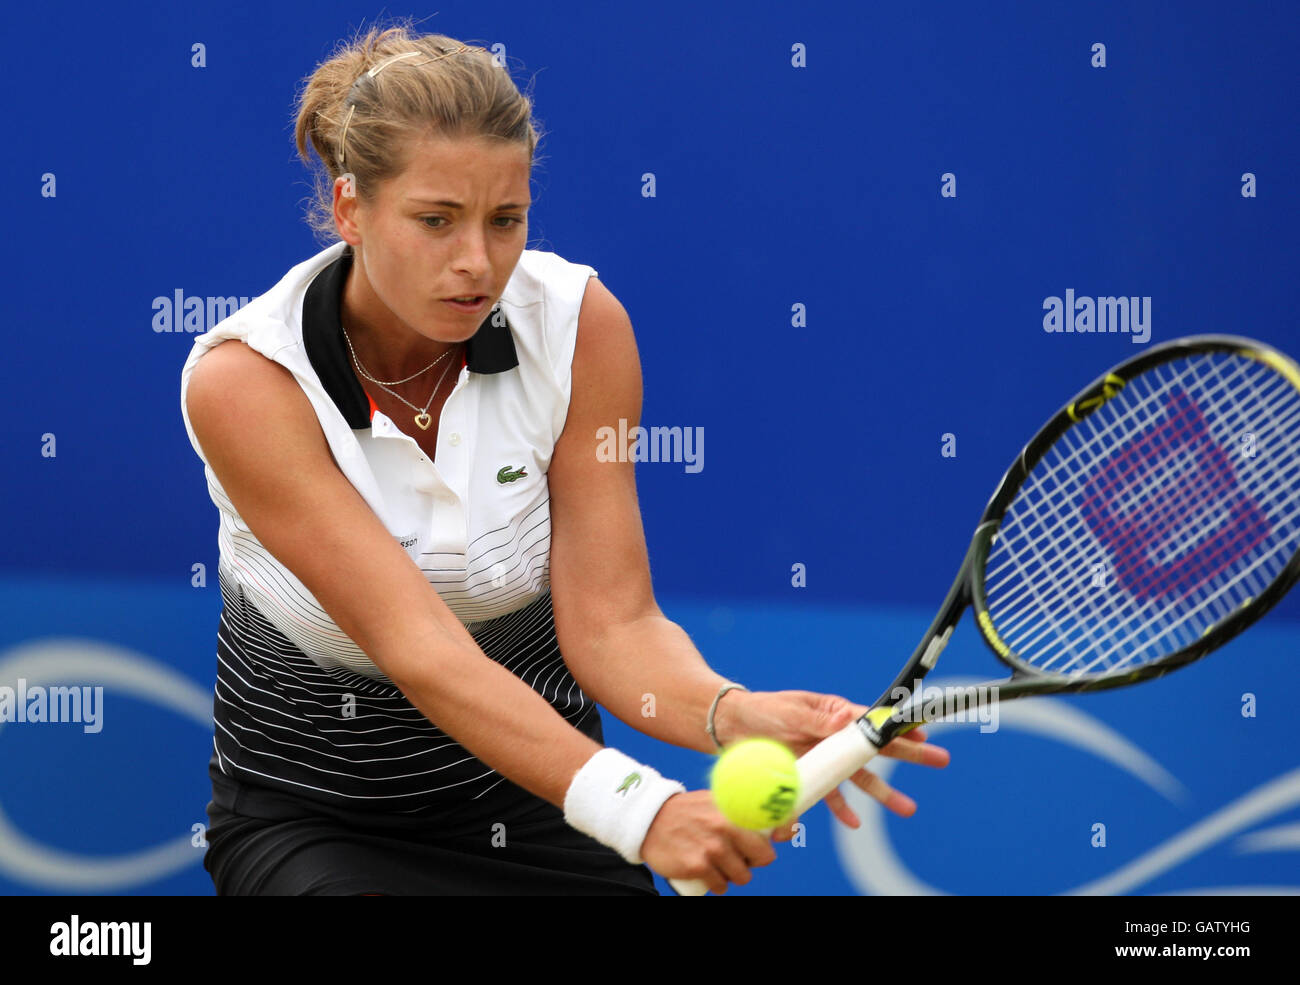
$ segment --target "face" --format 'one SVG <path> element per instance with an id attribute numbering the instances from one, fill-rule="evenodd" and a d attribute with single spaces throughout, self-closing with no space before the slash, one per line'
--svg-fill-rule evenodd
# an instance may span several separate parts
<path id="1" fill-rule="evenodd" d="M 343 194 L 344 179 L 335 182 L 335 212 L 341 237 L 354 247 L 356 290 L 351 299 L 363 321 L 385 335 L 414 333 L 438 342 L 458 342 L 472 337 L 503 291 L 526 245 L 530 167 L 526 147 L 482 138 L 424 138 L 411 145 L 407 170 L 382 185 L 369 203 Z M 453 304 L 447 299 L 480 296 L 476 308 Z"/>

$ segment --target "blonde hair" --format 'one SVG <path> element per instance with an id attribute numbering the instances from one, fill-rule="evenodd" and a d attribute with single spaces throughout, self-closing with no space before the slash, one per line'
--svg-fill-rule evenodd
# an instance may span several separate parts
<path id="1" fill-rule="evenodd" d="M 333 214 L 333 188 L 337 177 L 351 172 L 356 195 L 370 201 L 383 182 L 402 173 L 408 165 L 411 142 L 425 136 L 492 138 L 525 146 L 531 167 L 542 135 L 534 123 L 532 99 L 521 92 L 509 74 L 484 47 L 468 47 L 459 40 L 440 34 L 416 35 L 409 19 L 385 28 L 373 27 L 340 44 L 306 79 L 296 101 L 295 139 L 299 155 L 314 175 L 314 194 L 307 207 L 307 221 L 323 243 L 339 240 Z"/>

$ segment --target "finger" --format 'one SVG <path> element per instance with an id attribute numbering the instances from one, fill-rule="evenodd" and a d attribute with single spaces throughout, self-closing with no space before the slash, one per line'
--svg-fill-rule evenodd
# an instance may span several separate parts
<path id="1" fill-rule="evenodd" d="M 895 739 L 884 747 L 881 754 L 912 763 L 936 768 L 946 766 L 950 761 L 950 753 L 945 748 L 914 740 L 909 736 Z"/>
<path id="2" fill-rule="evenodd" d="M 748 865 L 745 859 L 735 847 L 728 845 L 726 850 L 720 853 L 714 860 L 715 865 L 722 873 L 728 882 L 737 885 L 744 885 L 751 881 L 752 876 Z"/>
<path id="3" fill-rule="evenodd" d="M 785 825 L 774 830 L 772 834 L 772 841 L 776 843 L 784 843 L 793 840 L 798 822 L 792 821 Z"/>
<path id="4" fill-rule="evenodd" d="M 728 880 L 723 872 L 715 866 L 699 877 L 697 877 L 707 885 L 710 892 L 716 895 L 724 895 L 729 885 Z"/>
<path id="5" fill-rule="evenodd" d="M 744 831 L 739 834 L 735 841 L 737 847 L 746 860 L 748 867 L 754 867 L 766 866 L 776 859 L 776 854 L 769 839 L 757 832 Z"/>
<path id="6" fill-rule="evenodd" d="M 849 806 L 842 793 L 837 788 L 824 798 L 828 807 L 836 818 L 849 827 L 855 829 L 860 827 L 861 822 L 859 817 Z"/>
<path id="7" fill-rule="evenodd" d="M 684 869 L 672 878 L 700 882 L 704 884 L 708 892 L 717 895 L 724 895 L 729 885 L 728 881 L 722 870 L 711 860 L 707 853 L 701 853 L 696 859 L 689 861 Z"/>
<path id="8" fill-rule="evenodd" d="M 914 800 L 896 790 L 878 776 L 866 770 L 861 770 L 851 778 L 855 785 L 871 796 L 889 810 L 902 817 L 909 817 L 916 812 L 916 804 Z"/>

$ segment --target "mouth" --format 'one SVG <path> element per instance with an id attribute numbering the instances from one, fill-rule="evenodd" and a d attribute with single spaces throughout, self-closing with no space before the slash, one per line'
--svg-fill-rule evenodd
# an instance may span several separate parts
<path id="1" fill-rule="evenodd" d="M 488 300 L 488 296 L 479 295 L 475 296 L 463 296 L 459 298 L 447 298 L 441 299 L 443 303 L 460 312 L 467 313 L 477 313 L 485 309 Z"/>

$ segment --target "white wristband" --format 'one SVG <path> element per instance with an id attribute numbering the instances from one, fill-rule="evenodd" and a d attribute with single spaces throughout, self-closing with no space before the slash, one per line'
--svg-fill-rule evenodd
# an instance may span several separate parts
<path id="1" fill-rule="evenodd" d="M 565 820 L 574 828 L 615 850 L 631 864 L 641 864 L 640 848 L 651 825 L 664 802 L 674 794 L 686 792 L 682 784 L 665 778 L 652 768 L 639 763 L 615 749 L 606 747 L 594 754 L 574 777 L 566 793 L 564 804 Z"/>

